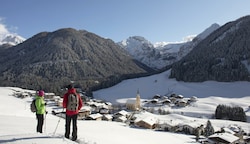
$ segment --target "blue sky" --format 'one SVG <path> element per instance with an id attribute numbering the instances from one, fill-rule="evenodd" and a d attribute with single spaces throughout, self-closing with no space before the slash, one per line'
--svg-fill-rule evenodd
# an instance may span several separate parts
<path id="1" fill-rule="evenodd" d="M 200 33 L 215 22 L 221 25 L 237 19 L 243 16 L 250 15 L 250 0 L 75 0 L 71 1 L 63 0 L 1 0 L 0 5 L 0 24 L 4 26 L 9 32 L 13 32 L 27 39 L 40 32 L 46 31 L 51 32 L 61 28 L 66 28 L 70 27 L 78 30 L 83 29 L 105 38 L 109 38 L 117 42 L 127 38 L 130 36 L 143 36 L 152 43 L 164 41 L 169 42 L 181 41 L 185 37 L 189 35 L 195 35 Z"/>

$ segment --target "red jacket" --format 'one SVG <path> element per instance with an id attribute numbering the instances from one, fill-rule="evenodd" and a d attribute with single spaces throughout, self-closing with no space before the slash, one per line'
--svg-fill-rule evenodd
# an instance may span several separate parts
<path id="1" fill-rule="evenodd" d="M 78 106 L 78 110 L 74 111 L 71 111 L 66 109 L 66 114 L 69 115 L 73 115 L 78 114 L 79 111 L 83 105 L 80 95 L 76 93 L 76 89 L 72 88 L 73 89 L 69 89 L 67 93 L 64 94 L 63 101 L 63 108 L 67 108 L 68 99 L 68 95 L 71 94 L 76 94 L 78 96 L 79 102 Z"/>

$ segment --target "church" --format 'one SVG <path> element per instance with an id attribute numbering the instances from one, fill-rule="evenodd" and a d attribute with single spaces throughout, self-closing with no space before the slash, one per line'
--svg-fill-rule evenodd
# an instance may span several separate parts
<path id="1" fill-rule="evenodd" d="M 136 110 L 140 110 L 141 106 L 141 103 L 139 91 L 138 89 L 137 92 L 136 98 L 130 99 L 127 100 L 126 104 L 126 108 L 129 110 L 135 111 Z"/>

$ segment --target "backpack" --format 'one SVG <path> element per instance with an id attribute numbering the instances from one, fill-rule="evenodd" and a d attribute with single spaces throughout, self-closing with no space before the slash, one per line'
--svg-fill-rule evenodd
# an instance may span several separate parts
<path id="1" fill-rule="evenodd" d="M 32 113 L 33 111 L 33 113 L 37 111 L 36 104 L 35 106 L 36 99 L 32 100 L 32 101 L 30 105 L 30 109 Z"/>
<path id="2" fill-rule="evenodd" d="M 72 111 L 76 111 L 78 108 L 79 100 L 77 95 L 75 94 L 69 94 L 68 97 L 67 108 L 65 109 Z"/>

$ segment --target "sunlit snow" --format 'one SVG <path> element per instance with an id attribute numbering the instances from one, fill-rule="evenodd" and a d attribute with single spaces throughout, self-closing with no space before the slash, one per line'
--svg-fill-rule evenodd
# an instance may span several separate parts
<path id="1" fill-rule="evenodd" d="M 151 98 L 156 94 L 164 95 L 170 93 L 175 93 L 180 94 L 187 98 L 191 96 L 195 96 L 199 99 L 194 105 L 186 107 L 173 109 L 169 107 L 162 107 L 171 111 L 171 114 L 165 115 L 158 115 L 143 111 L 135 116 L 139 119 L 153 118 L 159 120 L 159 122 L 165 122 L 173 125 L 178 124 L 188 124 L 195 127 L 203 124 L 205 125 L 208 119 L 214 113 L 215 109 L 218 104 L 226 104 L 236 106 L 241 106 L 246 112 L 248 123 L 232 121 L 210 119 L 211 122 L 215 130 L 219 130 L 222 126 L 236 125 L 240 126 L 244 131 L 249 132 L 250 130 L 250 112 L 249 108 L 250 96 L 250 82 L 242 82 L 222 83 L 210 81 L 201 83 L 187 83 L 175 81 L 174 79 L 168 79 L 169 70 L 157 75 L 141 78 L 126 80 L 112 87 L 94 92 L 95 98 L 109 101 L 115 104 L 120 104 L 125 103 L 128 98 L 135 98 L 137 90 L 139 90 L 142 100 Z M 44 133 L 42 134 L 36 133 L 36 121 L 35 114 L 30 112 L 29 105 L 31 101 L 30 97 L 22 99 L 12 96 L 14 90 L 24 91 L 24 89 L 8 87 L 0 87 L 0 99 L 1 97 L 0 106 L 0 143 L 23 144 L 29 143 L 44 144 L 44 143 L 48 144 L 75 143 L 71 141 L 63 138 L 65 125 L 65 120 L 51 114 L 53 106 L 48 106 L 47 109 L 49 112 L 46 116 L 46 120 L 44 126 Z M 129 127 L 127 124 L 118 122 L 78 120 L 78 137 L 82 144 L 126 144 L 130 143 L 147 144 L 151 144 L 155 143 L 160 144 L 164 144 L 168 143 L 175 144 L 182 144 L 195 143 L 195 135 L 188 135 L 179 133 L 163 132 L 156 131 L 149 129 Z M 56 131 L 55 131 L 57 124 L 59 125 Z"/>

